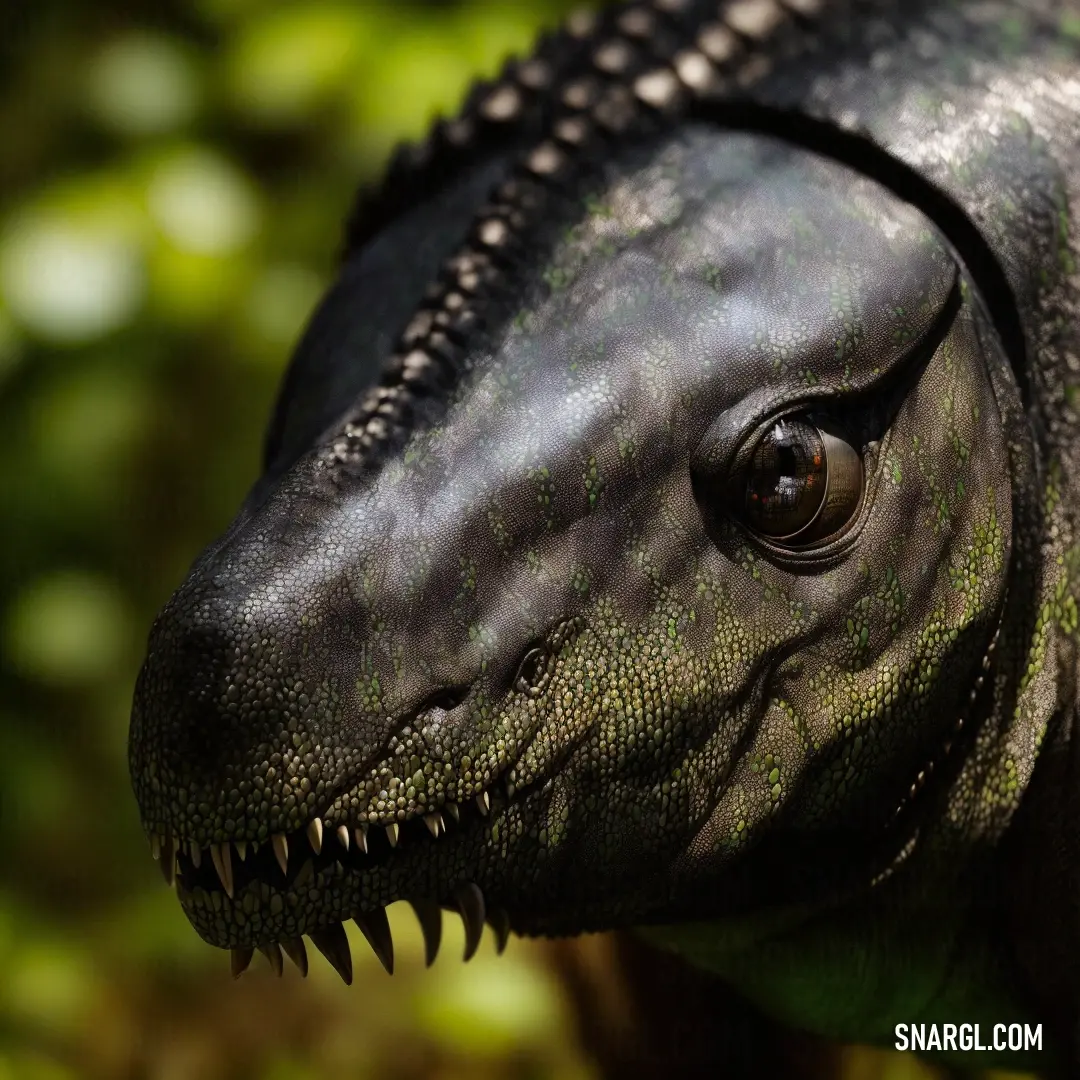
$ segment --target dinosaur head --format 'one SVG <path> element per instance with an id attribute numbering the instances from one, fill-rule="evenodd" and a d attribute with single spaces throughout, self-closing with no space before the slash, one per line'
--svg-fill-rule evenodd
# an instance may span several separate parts
<path id="1" fill-rule="evenodd" d="M 454 383 L 430 398 L 428 412 L 357 475 L 339 469 L 332 439 L 299 458 L 201 559 L 155 623 L 135 699 L 130 762 L 143 823 L 201 936 L 240 955 L 310 935 L 343 971 L 341 921 L 355 916 L 386 960 L 385 904 L 410 899 L 433 936 L 440 903 L 462 911 L 473 947 L 486 917 L 522 932 L 556 933 L 723 914 L 844 863 L 870 875 L 870 852 L 950 741 L 995 630 L 1011 548 L 1010 470 L 996 393 L 1009 379 L 962 272 L 928 220 L 854 171 L 771 138 L 690 125 L 624 155 L 597 181 L 568 195 L 542 264 L 522 273 L 499 323 L 474 336 Z"/>

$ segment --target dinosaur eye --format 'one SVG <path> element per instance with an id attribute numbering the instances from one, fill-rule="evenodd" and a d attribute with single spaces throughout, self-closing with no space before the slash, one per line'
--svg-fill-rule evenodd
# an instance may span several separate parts
<path id="1" fill-rule="evenodd" d="M 864 479 L 861 457 L 842 434 L 798 417 L 787 417 L 777 421 L 763 434 L 755 448 L 745 475 L 744 513 L 747 525 L 764 537 L 795 548 L 815 543 L 842 530 L 853 518 L 861 501 Z"/>

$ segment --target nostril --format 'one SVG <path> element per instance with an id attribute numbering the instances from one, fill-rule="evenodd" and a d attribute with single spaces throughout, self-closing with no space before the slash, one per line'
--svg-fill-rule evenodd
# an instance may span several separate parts
<path id="1" fill-rule="evenodd" d="M 519 664 L 513 683 L 518 690 L 525 691 L 534 688 L 540 683 L 547 668 L 548 654 L 546 647 L 542 644 L 535 644 L 527 649 Z"/>
<path id="2" fill-rule="evenodd" d="M 436 708 L 449 712 L 464 701 L 470 690 L 470 686 L 457 686 L 455 687 L 441 688 L 435 691 L 424 700 L 418 710 L 418 715 Z"/>

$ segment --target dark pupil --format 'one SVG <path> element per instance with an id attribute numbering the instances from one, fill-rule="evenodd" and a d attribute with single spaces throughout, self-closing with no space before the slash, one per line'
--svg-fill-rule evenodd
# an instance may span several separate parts
<path id="1" fill-rule="evenodd" d="M 820 509 L 825 494 L 827 469 L 823 441 L 816 427 L 802 420 L 785 420 L 778 423 L 763 436 L 754 452 L 747 481 L 746 512 L 751 526 L 760 532 L 774 538 L 793 536 L 811 524 Z"/>

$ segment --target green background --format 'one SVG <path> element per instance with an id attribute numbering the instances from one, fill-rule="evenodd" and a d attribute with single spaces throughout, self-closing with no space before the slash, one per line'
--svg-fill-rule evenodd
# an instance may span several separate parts
<path id="1" fill-rule="evenodd" d="M 420 135 L 436 112 L 453 110 L 474 74 L 493 74 L 507 53 L 526 50 L 538 26 L 555 23 L 569 5 L 563 0 L 448 3 L 280 3 L 269 0 L 135 0 L 105 3 L 40 1 L 0 12 L 0 813 L 0 1079 L 107 1078 L 305 1080 L 318 1077 L 590 1077 L 540 945 L 514 941 L 498 960 L 489 941 L 466 967 L 455 920 L 434 970 L 422 971 L 422 947 L 411 914 L 391 908 L 400 974 L 388 979 L 355 931 L 356 984 L 347 990 L 319 957 L 306 984 L 293 971 L 276 981 L 261 960 L 239 984 L 229 978 L 227 956 L 200 943 L 152 864 L 127 781 L 126 738 L 131 692 L 150 621 L 202 546 L 226 525 L 257 471 L 262 430 L 291 345 L 334 270 L 343 221 L 358 183 L 376 176 L 396 140 Z M 937 1075 L 911 1058 L 853 1049 L 847 1055 L 846 1080 L 908 1080 Z"/>

